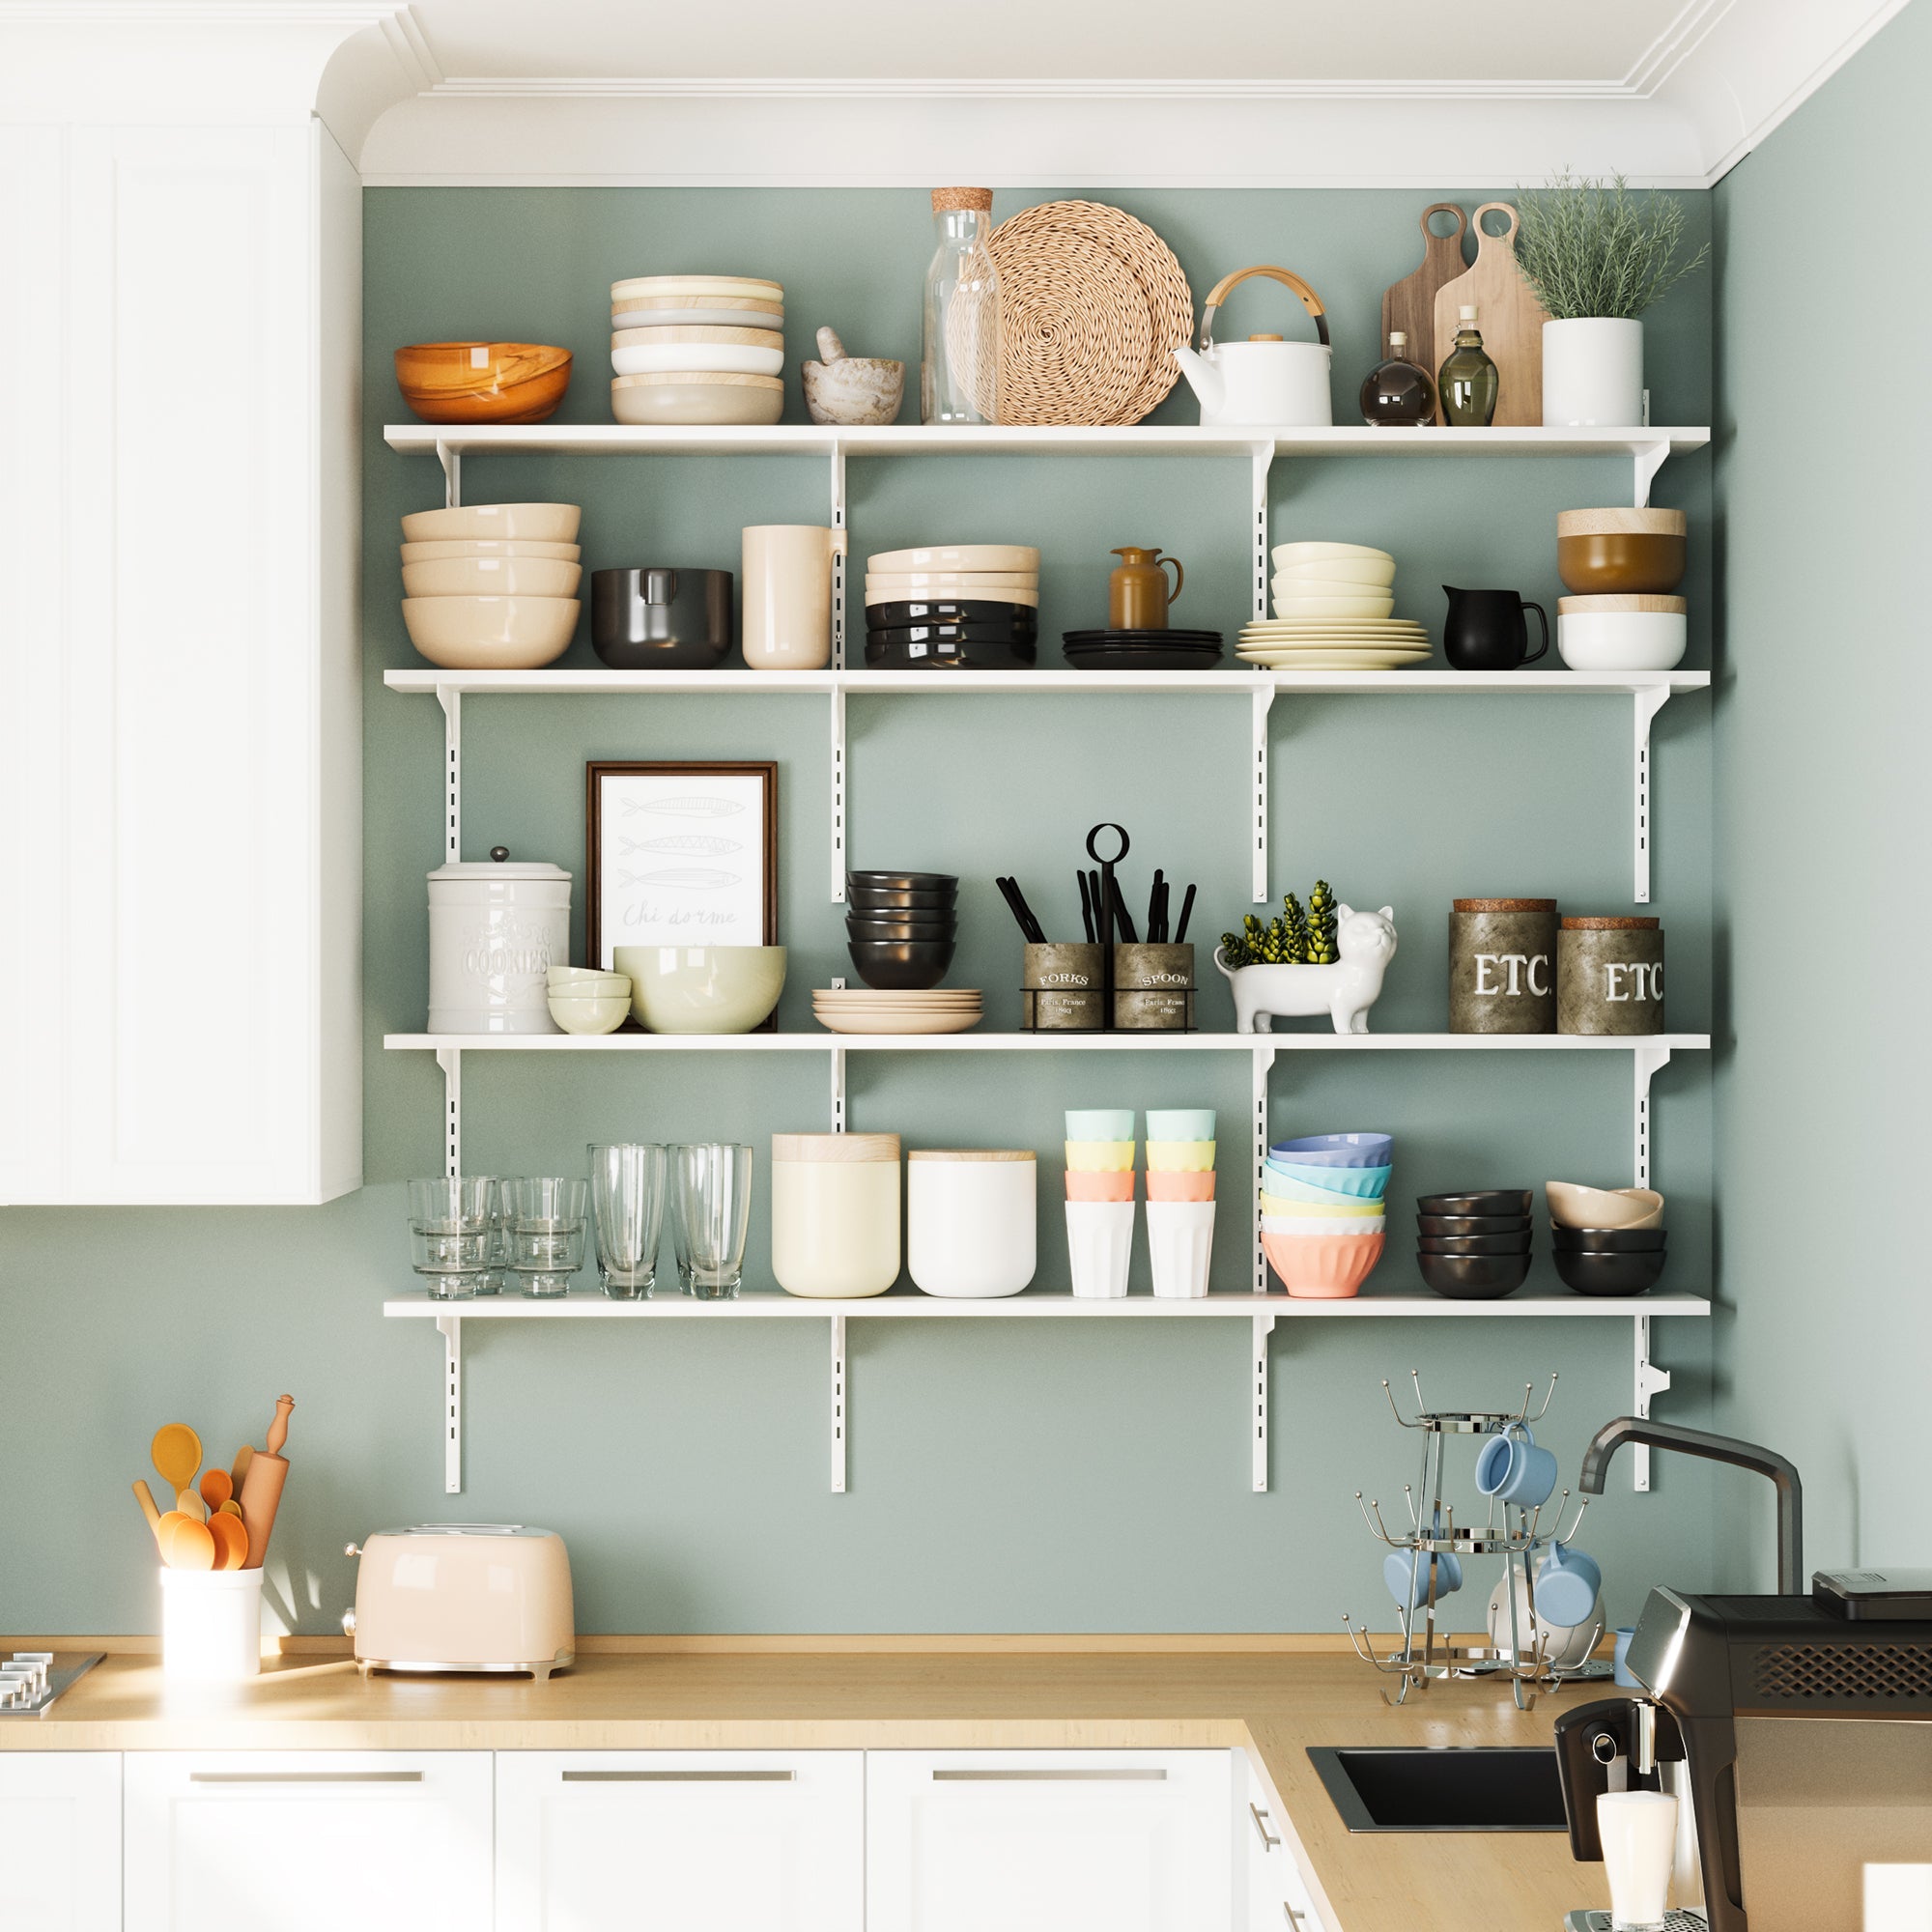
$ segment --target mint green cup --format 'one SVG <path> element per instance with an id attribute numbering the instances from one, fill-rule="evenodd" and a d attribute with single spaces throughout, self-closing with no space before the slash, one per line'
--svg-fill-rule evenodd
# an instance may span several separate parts
<path id="1" fill-rule="evenodd" d="M 1135 1111 L 1130 1109 L 1101 1109 L 1065 1112 L 1065 1138 L 1072 1141 L 1122 1142 L 1134 1140 Z"/>
<path id="2" fill-rule="evenodd" d="M 1216 1114 L 1213 1109 L 1176 1109 L 1172 1110 L 1148 1110 L 1146 1139 L 1151 1142 L 1210 1142 L 1215 1139 Z"/>

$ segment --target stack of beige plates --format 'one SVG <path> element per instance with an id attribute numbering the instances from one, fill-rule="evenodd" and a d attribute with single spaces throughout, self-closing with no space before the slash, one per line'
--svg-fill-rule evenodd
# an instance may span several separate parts
<path id="1" fill-rule="evenodd" d="M 1241 632 L 1238 654 L 1243 661 L 1264 668 L 1393 669 L 1418 666 L 1430 656 L 1430 639 L 1423 625 L 1393 617 L 1395 559 L 1390 554 L 1370 547 L 1325 542 L 1298 542 L 1274 548 L 1274 619 L 1253 622 Z"/>
<path id="2" fill-rule="evenodd" d="M 783 290 L 780 283 L 753 278 L 716 276 L 650 276 L 612 284 L 612 412 L 624 424 L 773 424 L 783 409 Z"/>
<path id="3" fill-rule="evenodd" d="M 982 994 L 977 989 L 910 990 L 855 988 L 843 989 L 813 989 L 813 1013 L 822 1026 L 835 1033 L 883 1035 L 925 1035 L 963 1032 L 977 1025 L 982 1016 Z"/>

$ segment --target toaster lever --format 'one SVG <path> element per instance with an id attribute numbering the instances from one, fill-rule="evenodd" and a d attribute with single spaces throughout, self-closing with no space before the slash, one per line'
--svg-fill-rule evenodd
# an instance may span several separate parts
<path id="1" fill-rule="evenodd" d="M 353 1607 L 344 1611 L 341 1618 L 341 1627 L 345 1634 L 354 1635 L 356 1628 L 356 1615 Z"/>
<path id="2" fill-rule="evenodd" d="M 362 1553 L 361 1548 L 352 1541 L 344 1547 L 344 1557 L 358 1558 Z"/>

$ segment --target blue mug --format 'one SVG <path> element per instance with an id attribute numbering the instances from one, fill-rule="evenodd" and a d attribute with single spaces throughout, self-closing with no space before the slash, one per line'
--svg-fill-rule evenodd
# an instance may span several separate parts
<path id="1" fill-rule="evenodd" d="M 1630 1669 L 1627 1661 L 1629 1648 L 1635 1633 L 1634 1627 L 1619 1627 L 1614 1634 L 1613 1662 L 1613 1683 L 1622 1689 L 1644 1689 Z"/>
<path id="2" fill-rule="evenodd" d="M 1578 1548 L 1554 1542 L 1536 1576 L 1534 1597 L 1535 1613 L 1541 1621 L 1554 1628 L 1573 1629 L 1587 1622 L 1594 1613 L 1602 1582 L 1602 1570 L 1595 1560 Z"/>
<path id="3" fill-rule="evenodd" d="M 1435 1567 L 1435 1595 L 1438 1602 L 1463 1586 L 1463 1577 L 1459 1557 L 1446 1551 L 1438 1554 L 1392 1549 L 1384 1560 L 1383 1572 L 1385 1582 L 1400 1608 L 1411 1611 L 1422 1607 L 1428 1601 L 1432 1563 Z"/>
<path id="4" fill-rule="evenodd" d="M 1477 1460 L 1475 1478 L 1479 1492 L 1524 1509 L 1534 1509 L 1548 1499 L 1555 1487 L 1559 1467 L 1553 1453 L 1537 1446 L 1529 1427 L 1513 1423 L 1486 1442 Z"/>

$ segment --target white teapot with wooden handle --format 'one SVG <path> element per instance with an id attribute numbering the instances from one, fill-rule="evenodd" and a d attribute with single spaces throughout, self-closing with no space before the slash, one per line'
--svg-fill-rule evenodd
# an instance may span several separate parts
<path id="1" fill-rule="evenodd" d="M 1330 426 L 1333 420 L 1330 383 L 1332 353 L 1326 315 L 1321 301 L 1301 278 L 1281 267 L 1257 266 L 1228 275 L 1209 292 L 1201 324 L 1199 352 L 1183 345 L 1173 352 L 1184 376 L 1200 401 L 1202 426 L 1263 425 L 1296 427 Z M 1293 290 L 1315 322 L 1320 339 L 1316 343 L 1289 342 L 1277 335 L 1256 335 L 1243 342 L 1214 344 L 1211 327 L 1216 311 L 1235 285 L 1254 275 L 1271 278 Z"/>

